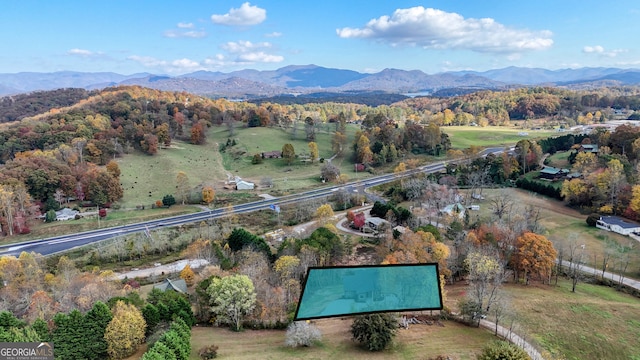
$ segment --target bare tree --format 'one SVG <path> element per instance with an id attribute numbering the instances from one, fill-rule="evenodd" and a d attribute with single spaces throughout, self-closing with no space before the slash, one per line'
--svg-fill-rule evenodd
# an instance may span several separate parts
<path id="1" fill-rule="evenodd" d="M 235 129 L 236 127 L 235 120 L 232 115 L 228 112 L 224 112 L 223 117 L 223 122 L 226 126 L 228 131 L 228 136 L 231 137 L 235 136 L 236 132 Z"/>
<path id="2" fill-rule="evenodd" d="M 604 280 L 606 270 L 608 267 L 612 257 L 615 254 L 616 250 L 610 246 L 606 246 L 602 259 L 602 268 L 601 279 Z"/>
<path id="3" fill-rule="evenodd" d="M 568 253 L 568 258 L 569 264 L 568 275 L 572 281 L 572 292 L 574 292 L 578 282 L 583 279 L 584 275 L 583 273 L 585 248 L 585 244 L 580 244 L 578 240 L 578 235 L 574 233 L 570 233 L 568 237 L 569 238 Z"/>
<path id="4" fill-rule="evenodd" d="M 477 248 L 469 253 L 465 261 L 465 265 L 469 271 L 468 279 L 469 283 L 469 296 L 473 303 L 477 304 L 480 310 L 484 314 L 489 313 L 497 300 L 500 289 L 504 280 L 505 272 L 498 255 L 492 248 Z"/>
<path id="5" fill-rule="evenodd" d="M 497 216 L 500 221 L 506 214 L 510 213 L 512 209 L 514 204 L 513 200 L 508 191 L 502 190 L 498 195 L 491 200 L 491 209 L 493 214 Z"/>

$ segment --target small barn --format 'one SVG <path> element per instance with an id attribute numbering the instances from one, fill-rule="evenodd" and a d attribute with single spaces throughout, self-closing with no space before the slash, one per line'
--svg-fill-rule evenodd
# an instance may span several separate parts
<path id="1" fill-rule="evenodd" d="M 599 149 L 597 144 L 581 144 L 579 149 L 578 151 L 582 152 L 586 152 L 591 153 L 598 154 Z"/>
<path id="2" fill-rule="evenodd" d="M 236 189 L 239 190 L 252 190 L 255 188 L 255 184 L 253 183 L 242 180 L 241 180 L 237 182 L 236 183 Z"/>
<path id="3" fill-rule="evenodd" d="M 365 272 L 357 272 L 354 274 L 345 276 L 343 280 L 344 292 L 344 298 L 349 299 L 353 299 L 357 302 L 365 302 L 373 299 L 374 295 L 376 279 L 369 277 Z"/>

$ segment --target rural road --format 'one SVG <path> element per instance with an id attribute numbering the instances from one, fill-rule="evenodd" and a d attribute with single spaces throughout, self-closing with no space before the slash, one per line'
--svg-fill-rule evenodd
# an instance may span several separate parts
<path id="1" fill-rule="evenodd" d="M 525 339 L 511 331 L 510 329 L 498 325 L 497 330 L 498 335 L 513 344 L 523 349 L 530 356 L 532 360 L 544 360 L 542 354 L 537 350 L 528 342 Z M 480 326 L 486 329 L 488 329 L 494 332 L 496 331 L 496 324 L 487 320 L 480 320 Z"/>

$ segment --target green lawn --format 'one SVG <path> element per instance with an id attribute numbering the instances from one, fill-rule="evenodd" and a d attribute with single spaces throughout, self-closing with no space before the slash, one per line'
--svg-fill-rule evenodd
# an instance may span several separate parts
<path id="1" fill-rule="evenodd" d="M 149 206 L 157 200 L 161 200 L 164 195 L 175 193 L 176 177 L 179 171 L 184 171 L 188 176 L 190 185 L 194 187 L 203 183 L 209 183 L 214 184 L 225 178 L 224 171 L 221 165 L 221 159 L 214 141 L 209 140 L 205 145 L 196 145 L 174 140 L 170 149 L 159 149 L 156 155 L 151 156 L 138 153 L 127 155 L 117 160 L 121 171 L 121 181 L 124 191 L 123 199 L 120 203 L 127 208 L 134 208 L 138 205 Z"/>
<path id="2" fill-rule="evenodd" d="M 237 129 L 234 138 L 238 144 L 222 153 L 222 164 L 227 172 L 253 182 L 259 183 L 262 178 L 268 177 L 272 179 L 276 190 L 282 190 L 287 191 L 321 185 L 320 178 L 320 170 L 323 164 L 317 161 L 313 163 L 303 163 L 295 160 L 290 166 L 282 159 L 264 159 L 262 164 L 252 164 L 252 158 L 254 154 L 269 151 L 280 151 L 285 143 L 291 143 L 297 154 L 309 154 L 308 141 L 304 139 L 304 129 L 298 129 L 294 138 L 291 128 L 287 131 L 279 128 L 268 128 L 259 127 L 253 128 Z M 356 174 L 350 161 L 352 150 L 348 144 L 344 155 L 340 158 L 333 159 L 333 164 L 341 168 L 342 173 L 347 175 L 350 179 L 363 178 L 366 174 Z M 316 137 L 320 157 L 327 159 L 333 156 L 331 149 L 332 132 L 320 131 Z M 213 129 L 210 133 L 210 141 L 221 143 L 226 143 L 228 135 L 227 129 L 219 127 Z M 351 145 L 355 131 L 351 126 L 347 143 Z"/>
<path id="3" fill-rule="evenodd" d="M 525 139 L 536 139 L 550 137 L 557 134 L 553 131 L 541 130 L 524 130 L 511 127 L 484 127 L 462 126 L 452 126 L 450 127 L 441 127 L 441 131 L 449 135 L 453 148 L 464 149 L 472 145 L 485 147 L 496 146 L 503 146 L 515 144 L 519 141 Z M 526 132 L 527 136 L 519 135 Z"/>
<path id="4" fill-rule="evenodd" d="M 587 284 L 582 282 L 578 283 L 575 294 L 571 292 L 571 281 L 560 278 L 557 285 L 552 279 L 552 285 L 543 285 L 536 283 L 527 286 L 508 283 L 503 286 L 504 296 L 507 306 L 507 316 L 502 321 L 503 326 L 510 327 L 513 320 L 514 332 L 522 336 L 544 354 L 546 359 L 587 360 L 616 359 L 639 359 L 640 344 L 637 340 L 640 333 L 640 299 L 617 291 L 609 287 Z M 446 286 L 448 302 L 455 308 L 458 300 L 468 291 L 465 284 L 459 283 L 453 286 Z M 487 319 L 494 322 L 491 314 Z"/>
<path id="5" fill-rule="evenodd" d="M 285 330 L 247 330 L 239 333 L 223 328 L 196 327 L 192 329 L 192 353 L 190 359 L 199 359 L 197 352 L 201 347 L 212 344 L 219 345 L 218 359 L 310 359 L 427 359 L 441 355 L 447 355 L 453 359 L 475 359 L 483 346 L 494 338 L 489 331 L 469 327 L 453 322 L 444 321 L 443 326 L 431 325 L 411 325 L 409 329 L 399 329 L 395 344 L 388 350 L 381 352 L 371 352 L 361 348 L 351 340 L 349 330 L 351 319 L 322 319 L 315 322 L 322 333 L 322 341 L 317 346 L 293 349 L 284 346 Z"/>
<path id="6" fill-rule="evenodd" d="M 571 293 L 571 281 L 561 280 L 557 286 L 511 286 L 507 287 L 517 319 L 524 332 L 548 352 L 558 357 L 570 360 L 605 359 L 640 359 L 640 344 L 638 340 L 640 333 L 640 300 L 609 288 L 581 283 L 577 285 L 576 293 Z"/>
<path id="7" fill-rule="evenodd" d="M 548 159 L 548 165 L 551 166 L 559 168 L 571 168 L 571 164 L 569 163 L 568 158 L 572 151 L 564 151 L 562 152 L 557 152 L 554 154 L 549 156 Z"/>

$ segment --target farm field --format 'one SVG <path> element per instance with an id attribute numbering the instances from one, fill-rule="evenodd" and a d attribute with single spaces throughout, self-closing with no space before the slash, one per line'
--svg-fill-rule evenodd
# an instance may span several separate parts
<path id="1" fill-rule="evenodd" d="M 157 154 L 153 156 L 138 153 L 126 155 L 120 159 L 116 159 L 121 171 L 120 177 L 124 192 L 123 198 L 121 202 L 123 208 L 134 208 L 138 205 L 149 206 L 157 200 L 161 200 L 164 195 L 175 193 L 176 177 L 179 171 L 184 171 L 189 178 L 189 182 L 192 187 L 204 183 L 216 183 L 226 178 L 222 165 L 222 161 L 215 142 L 210 141 L 203 145 L 195 145 L 179 141 L 173 141 L 171 147 L 167 149 L 159 149 Z"/>
<path id="2" fill-rule="evenodd" d="M 454 359 L 474 359 L 485 344 L 495 338 L 490 331 L 469 327 L 450 321 L 443 321 L 444 326 L 416 324 L 398 331 L 395 344 L 385 352 L 371 352 L 361 348 L 351 340 L 350 329 L 351 319 L 319 319 L 316 323 L 322 334 L 322 341 L 318 346 L 292 349 L 284 346 L 285 330 L 246 330 L 239 333 L 223 328 L 193 327 L 192 332 L 192 353 L 190 359 L 199 359 L 197 352 L 199 348 L 212 344 L 219 345 L 218 359 L 227 359 L 250 360 L 257 359 L 426 359 L 440 355 L 447 355 Z"/>
<path id="3" fill-rule="evenodd" d="M 291 130 L 287 131 L 277 128 L 256 127 L 256 128 L 237 129 L 236 133 L 233 137 L 238 144 L 222 153 L 223 165 L 226 171 L 233 175 L 237 175 L 252 182 L 259 183 L 262 178 L 268 177 L 273 180 L 275 190 L 287 191 L 321 185 L 320 178 L 320 170 L 323 164 L 318 161 L 305 164 L 295 160 L 291 165 L 287 165 L 283 159 L 264 159 L 262 164 L 252 164 L 252 155 L 270 151 L 280 151 L 285 143 L 291 143 L 297 155 L 309 153 L 308 141 L 304 139 L 304 129 L 298 129 L 294 138 Z M 346 150 L 342 157 L 334 159 L 332 163 L 340 168 L 342 173 L 353 179 L 358 175 L 354 172 L 351 160 L 352 154 L 352 149 L 351 145 L 355 131 L 355 126 L 348 126 Z M 328 159 L 332 157 L 331 143 L 332 133 L 320 131 L 315 135 L 320 158 Z M 210 139 L 222 144 L 226 143 L 228 136 L 227 128 L 214 128 L 210 134 Z M 358 177 L 363 178 L 369 174 L 360 173 Z"/>
<path id="4" fill-rule="evenodd" d="M 535 139 L 549 137 L 558 133 L 548 130 L 524 130 L 520 128 L 508 127 L 485 127 L 463 126 L 452 126 L 450 127 L 442 127 L 441 131 L 448 134 L 453 148 L 462 149 L 467 148 L 472 145 L 475 146 L 504 146 L 514 144 L 523 139 Z M 521 133 L 527 133 L 527 135 L 518 135 Z"/>

